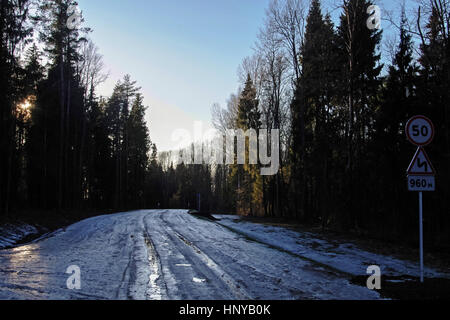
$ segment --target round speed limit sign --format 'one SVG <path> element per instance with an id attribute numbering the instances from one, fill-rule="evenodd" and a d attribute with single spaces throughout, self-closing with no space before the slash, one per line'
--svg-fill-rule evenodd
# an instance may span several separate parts
<path id="1" fill-rule="evenodd" d="M 431 143 L 434 137 L 434 127 L 430 119 L 424 116 L 419 115 L 414 117 L 409 120 L 406 126 L 406 132 L 408 140 L 415 145 L 420 146 L 425 146 Z"/>

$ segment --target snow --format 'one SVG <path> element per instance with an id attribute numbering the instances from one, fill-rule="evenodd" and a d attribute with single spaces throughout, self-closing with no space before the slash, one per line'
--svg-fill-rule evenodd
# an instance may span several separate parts
<path id="1" fill-rule="evenodd" d="M 371 265 L 377 265 L 381 268 L 382 275 L 393 276 L 419 276 L 419 266 L 418 262 L 407 261 L 391 257 L 366 251 L 359 248 L 354 244 L 350 243 L 340 243 L 336 241 L 332 242 L 321 239 L 318 235 L 308 232 L 300 232 L 281 227 L 259 224 L 241 220 L 239 216 L 227 215 L 215 215 L 216 219 L 220 219 L 219 223 L 229 228 L 260 242 L 322 264 L 337 270 L 357 276 L 366 275 L 367 267 Z M 450 274 L 430 268 L 425 268 L 425 276 L 429 277 L 450 278 Z"/>
<path id="2" fill-rule="evenodd" d="M 304 253 L 309 256 L 314 253 L 305 244 L 302 248 L 293 244 L 292 231 L 240 224 L 242 231 L 249 232 L 267 242 L 272 241 L 286 248 L 281 250 L 275 246 L 253 241 L 245 236 L 230 230 L 230 226 L 236 226 L 232 219 L 225 218 L 218 223 L 196 218 L 182 210 L 143 210 L 91 218 L 45 236 L 30 244 L 0 251 L 0 299 L 118 299 L 157 300 L 161 299 L 214 300 L 254 299 L 271 300 L 310 299 L 380 299 L 378 292 L 351 283 L 347 274 L 299 256 Z M 81 268 L 81 290 L 68 290 L 66 283 L 70 275 L 66 273 L 67 268 L 74 265 Z M 347 249 L 350 258 L 356 257 Z M 316 255 L 325 257 L 325 251 Z"/>
<path id="3" fill-rule="evenodd" d="M 22 240 L 31 235 L 37 235 L 38 231 L 36 227 L 25 223 L 16 222 L 18 223 L 10 223 L 0 226 L 0 249 L 8 248 L 13 246 Z"/>

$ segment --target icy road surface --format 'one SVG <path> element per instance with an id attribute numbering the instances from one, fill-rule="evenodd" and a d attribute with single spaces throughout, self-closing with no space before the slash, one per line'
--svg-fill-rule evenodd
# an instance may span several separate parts
<path id="1" fill-rule="evenodd" d="M 143 210 L 88 219 L 61 230 L 28 245 L 6 250 L 0 250 L 0 299 L 194 299 L 278 299 L 380 299 L 376 292 L 350 283 L 348 275 L 292 254 L 286 251 L 254 241 L 219 224 L 194 217 L 183 211 L 155 211 Z M 71 274 L 66 274 L 67 267 L 77 265 L 81 271 L 81 290 L 69 290 L 66 283 Z"/>

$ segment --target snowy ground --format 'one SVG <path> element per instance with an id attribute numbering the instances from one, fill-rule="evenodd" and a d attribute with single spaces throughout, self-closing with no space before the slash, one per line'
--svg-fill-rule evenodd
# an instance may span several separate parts
<path id="1" fill-rule="evenodd" d="M 238 216 L 222 215 L 215 215 L 216 218 L 221 219 L 218 223 L 225 226 L 254 240 L 305 258 L 318 263 L 323 264 L 334 269 L 357 276 L 366 275 L 367 267 L 371 265 L 378 265 L 385 276 L 406 276 L 419 277 L 419 267 L 418 262 L 414 262 L 397 259 L 389 256 L 372 253 L 361 249 L 355 245 L 350 243 L 332 242 L 320 239 L 317 235 L 307 232 L 299 232 L 280 227 L 253 223 L 241 220 Z M 432 277 L 439 278 L 450 278 L 450 274 L 437 271 L 429 268 L 425 268 L 425 275 L 428 279 Z"/>
<path id="2" fill-rule="evenodd" d="M 0 226 L 0 249 L 8 248 L 13 246 L 27 237 L 39 234 L 39 230 L 34 226 L 23 223 L 18 222 L 16 223 L 10 223 Z"/>
<path id="3" fill-rule="evenodd" d="M 183 211 L 151 211 L 145 210 L 91 218 L 46 236 L 33 243 L 12 249 L 0 250 L 0 299 L 208 299 L 379 299 L 378 293 L 350 283 L 348 275 L 285 251 L 251 240 L 216 223 L 196 218 Z M 78 265 L 81 270 L 81 290 L 71 290 L 67 288 L 66 282 L 70 275 L 65 273 L 70 265 Z M 232 220 L 223 219 L 220 223 L 235 224 Z M 287 233 L 283 241 L 288 239 Z M 277 234 L 271 235 L 278 238 Z"/>

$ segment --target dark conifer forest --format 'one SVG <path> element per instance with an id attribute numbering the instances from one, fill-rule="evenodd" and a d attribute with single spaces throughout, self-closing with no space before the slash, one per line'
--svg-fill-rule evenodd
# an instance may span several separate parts
<path id="1" fill-rule="evenodd" d="M 263 128 L 280 130 L 279 172 L 272 176 L 259 176 L 259 165 L 187 164 L 177 162 L 179 150 L 159 152 L 145 117 L 150 107 L 145 105 L 142 90 L 132 75 L 125 75 L 108 97 L 101 96 L 97 89 L 109 76 L 99 49 L 90 39 L 91 29 L 83 22 L 71 28 L 67 23 L 71 15 L 72 0 L 0 0 L 0 216 L 11 217 L 24 213 L 79 211 L 118 212 L 136 209 L 176 208 L 198 209 L 198 194 L 201 194 L 201 211 L 293 220 L 298 223 L 319 225 L 325 230 L 331 229 L 400 242 L 417 242 L 418 218 L 418 194 L 407 190 L 406 170 L 416 149 L 406 138 L 405 127 L 409 118 L 418 114 L 425 115 L 433 121 L 437 134 L 426 150 L 436 170 L 436 191 L 424 194 L 425 228 L 428 246 L 450 248 L 450 19 L 450 2 L 446 0 L 424 0 L 412 18 L 408 9 L 390 18 L 399 32 L 389 54 L 382 52 L 383 30 L 367 28 L 369 0 L 337 0 L 340 18 L 334 22 L 321 1 L 280 0 L 271 2 L 259 34 L 255 35 L 254 54 L 244 58 L 238 69 L 240 90 L 230 94 L 227 106 L 213 105 L 211 109 L 213 124 L 217 130 Z"/>

